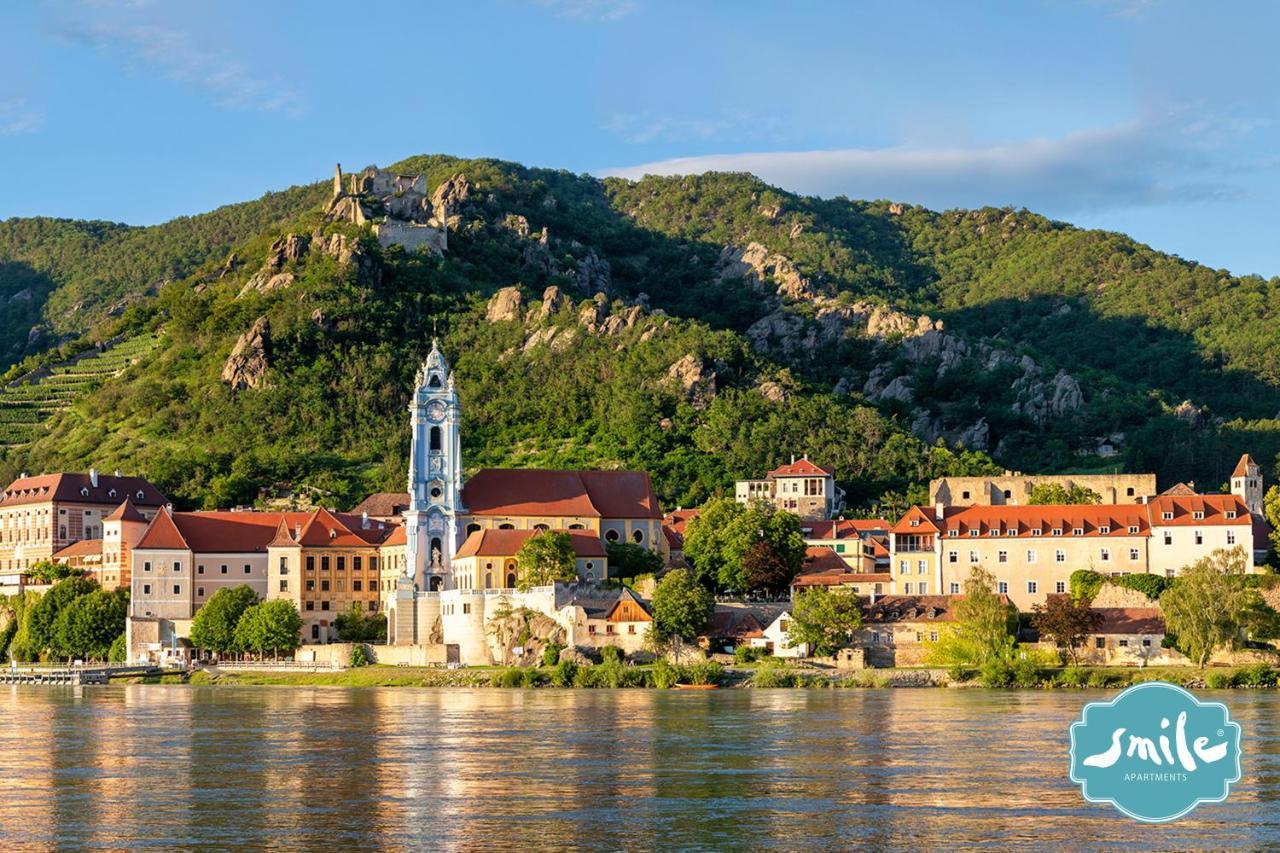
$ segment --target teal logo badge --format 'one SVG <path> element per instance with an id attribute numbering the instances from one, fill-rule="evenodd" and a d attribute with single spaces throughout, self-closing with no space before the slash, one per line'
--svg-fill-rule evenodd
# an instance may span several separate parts
<path id="1" fill-rule="evenodd" d="M 1070 779 L 1080 785 L 1086 801 L 1111 804 L 1128 816 L 1148 823 L 1168 822 L 1186 815 L 1202 802 L 1222 802 L 1227 798 L 1231 784 L 1240 780 L 1240 725 L 1231 721 L 1227 707 L 1219 702 L 1201 702 L 1185 689 L 1165 682 L 1154 681 L 1131 686 L 1110 702 L 1089 702 L 1070 730 Z"/>

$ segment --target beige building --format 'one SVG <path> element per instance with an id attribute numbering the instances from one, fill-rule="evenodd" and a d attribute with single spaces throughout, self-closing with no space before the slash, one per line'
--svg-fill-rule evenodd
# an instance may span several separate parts
<path id="1" fill-rule="evenodd" d="M 869 604 L 864 611 L 863 625 L 855 637 L 856 644 L 864 650 L 866 664 L 874 667 L 919 666 L 924 664 L 929 642 L 937 642 L 946 625 L 954 620 L 955 597 L 947 595 L 904 595 L 885 597 Z"/>
<path id="2" fill-rule="evenodd" d="M 523 545 L 540 531 L 489 528 L 473 531 L 456 554 L 453 563 L 454 581 L 458 589 L 491 589 L 516 587 L 519 574 L 518 554 Z M 607 553 L 596 532 L 588 530 L 568 530 L 563 532 L 569 535 L 574 551 L 577 577 L 587 583 L 608 579 Z"/>
<path id="3" fill-rule="evenodd" d="M 828 519 L 843 508 L 844 494 L 835 484 L 833 467 L 814 464 L 805 457 L 798 460 L 793 458 L 792 462 L 768 472 L 764 480 L 738 480 L 735 485 L 735 497 L 737 502 L 745 504 L 762 501 L 806 519 Z"/>
<path id="4" fill-rule="evenodd" d="M 1157 494 L 1156 478 L 1154 474 L 1110 474 L 1024 475 L 1020 472 L 1007 471 L 1001 476 L 948 477 L 932 480 L 929 487 L 930 505 L 947 507 L 1028 505 L 1033 487 L 1037 485 L 1060 485 L 1066 489 L 1082 486 L 1100 495 L 1102 505 L 1128 504 L 1139 503 Z"/>
<path id="5" fill-rule="evenodd" d="M 62 473 L 30 477 L 24 476 L 12 482 L 0 495 L 0 571 L 23 570 L 39 562 L 51 560 L 54 554 L 79 541 L 103 539 L 104 521 L 128 498 L 144 518 L 149 519 L 169 501 L 154 486 L 142 478 L 121 476 L 118 472 L 108 475 L 92 470 L 87 473 Z"/>
<path id="6" fill-rule="evenodd" d="M 938 507 L 932 512 L 914 506 L 891 530 L 892 592 L 899 595 L 959 594 L 974 567 L 981 567 L 995 578 L 998 592 L 1006 595 L 1021 611 L 1043 602 L 1048 595 L 1068 592 L 1071 573 L 1081 568 L 1111 575 L 1152 572 L 1170 576 L 1219 548 L 1241 545 L 1249 556 L 1248 569 L 1252 570 L 1252 521 L 1240 497 L 1233 495 L 1164 496 L 1145 504 Z"/>

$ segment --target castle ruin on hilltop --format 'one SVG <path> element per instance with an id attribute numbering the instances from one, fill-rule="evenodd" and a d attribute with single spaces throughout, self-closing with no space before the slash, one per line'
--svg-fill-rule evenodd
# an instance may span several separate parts
<path id="1" fill-rule="evenodd" d="M 410 251 L 426 248 L 439 256 L 447 250 L 448 230 L 458 227 L 462 219 L 457 210 L 470 193 L 470 186 L 464 174 L 456 175 L 441 183 L 429 196 L 426 175 L 400 175 L 370 167 L 358 173 L 344 175 L 338 163 L 333 176 L 333 195 L 325 214 L 332 219 L 348 221 L 358 225 L 370 223 L 381 246 L 399 245 Z"/>

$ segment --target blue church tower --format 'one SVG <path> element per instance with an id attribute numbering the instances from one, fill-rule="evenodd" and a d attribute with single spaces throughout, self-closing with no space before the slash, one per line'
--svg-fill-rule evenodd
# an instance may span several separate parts
<path id="1" fill-rule="evenodd" d="M 458 546 L 458 516 L 463 513 L 460 432 L 460 406 L 451 371 L 434 338 L 431 350 L 418 372 L 414 394 L 410 405 L 412 437 L 408 479 L 409 508 L 404 515 L 406 530 L 406 570 L 419 590 L 433 591 L 453 588 L 451 562 Z"/>

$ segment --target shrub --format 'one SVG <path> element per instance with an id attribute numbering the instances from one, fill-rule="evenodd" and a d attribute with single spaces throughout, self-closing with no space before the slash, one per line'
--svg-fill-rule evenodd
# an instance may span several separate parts
<path id="1" fill-rule="evenodd" d="M 1258 663 L 1238 669 L 1235 673 L 1232 680 L 1233 686 L 1244 687 L 1260 687 L 1275 686 L 1277 678 L 1277 672 L 1265 663 Z"/>
<path id="2" fill-rule="evenodd" d="M 995 658 L 982 665 L 979 669 L 979 679 L 983 686 L 990 688 L 1008 687 L 1013 680 L 1013 671 L 1006 660 Z"/>
<path id="3" fill-rule="evenodd" d="M 772 660 L 766 662 L 756 671 L 751 680 L 751 686 L 758 688 L 783 688 L 803 685 L 799 683 L 795 674 L 789 671 L 785 664 L 780 661 Z"/>
<path id="4" fill-rule="evenodd" d="M 491 686 L 495 687 L 510 688 L 515 688 L 524 686 L 523 681 L 522 669 L 518 667 L 507 667 L 507 668 L 494 672 L 490 680 Z"/>
<path id="5" fill-rule="evenodd" d="M 550 677 L 551 682 L 554 686 L 562 688 L 571 687 L 574 685 L 576 676 L 579 668 L 574 661 L 568 659 L 564 659 L 557 662 L 552 670 Z"/>
<path id="6" fill-rule="evenodd" d="M 1087 683 L 1089 674 L 1079 666 L 1069 666 L 1060 673 L 1057 680 L 1059 684 L 1069 687 L 1083 687 Z"/>
<path id="7" fill-rule="evenodd" d="M 705 660 L 681 668 L 681 680 L 693 685 L 718 685 L 723 681 L 725 673 L 722 665 L 715 661 Z"/>
<path id="8" fill-rule="evenodd" d="M 355 668 L 368 666 L 371 662 L 368 652 L 363 644 L 357 643 L 352 646 L 349 659 L 349 666 Z"/>
<path id="9" fill-rule="evenodd" d="M 765 650 L 761 648 L 753 647 L 745 645 L 739 645 L 735 647 L 734 654 L 735 662 L 741 664 L 749 664 L 761 660 L 765 655 Z"/>
<path id="10" fill-rule="evenodd" d="M 971 670 L 960 664 L 955 664 L 948 669 L 948 675 L 951 681 L 955 683 L 961 683 L 969 680 L 972 674 Z"/>
<path id="11" fill-rule="evenodd" d="M 1073 572 L 1070 577 L 1069 586 L 1071 597 L 1076 600 L 1092 600 L 1100 589 L 1104 579 L 1098 572 L 1086 569 L 1081 569 Z"/>
<path id="12" fill-rule="evenodd" d="M 581 688 L 597 688 L 602 686 L 602 679 L 598 676 L 599 665 L 578 667 L 574 675 L 573 686 Z"/>
<path id="13" fill-rule="evenodd" d="M 1223 689 L 1231 687 L 1233 682 L 1233 673 L 1226 670 L 1209 670 L 1205 676 L 1205 683 L 1207 688 L 1212 689 Z"/>
<path id="14" fill-rule="evenodd" d="M 659 659 L 654 664 L 649 673 L 649 686 L 658 689 L 671 689 L 679 680 L 680 673 L 679 669 L 664 659 Z"/>
<path id="15" fill-rule="evenodd" d="M 1110 682 L 1110 678 L 1107 673 L 1099 670 L 1090 671 L 1087 681 L 1087 686 L 1091 688 L 1106 688 Z"/>
<path id="16" fill-rule="evenodd" d="M 544 666 L 553 667 L 559 663 L 560 655 L 564 647 L 556 643 L 551 643 L 544 648 L 542 656 L 542 663 Z"/>
<path id="17" fill-rule="evenodd" d="M 621 663 L 624 656 L 622 649 L 616 646 L 603 646 L 600 650 L 602 661 L 606 663 Z"/>
<path id="18" fill-rule="evenodd" d="M 1141 592 L 1151 600 L 1158 600 L 1163 592 L 1172 584 L 1174 579 L 1144 572 L 1126 575 L 1110 579 L 1116 585 Z"/>
<path id="19" fill-rule="evenodd" d="M 127 653 L 126 635 L 122 633 L 116 637 L 109 650 L 108 657 L 108 661 L 112 663 L 126 663 Z"/>
<path id="20" fill-rule="evenodd" d="M 1016 660 L 1012 667 L 1012 676 L 1013 682 L 1017 687 L 1024 688 L 1037 687 L 1041 682 L 1041 675 L 1040 670 L 1035 661 L 1029 657 Z"/>

